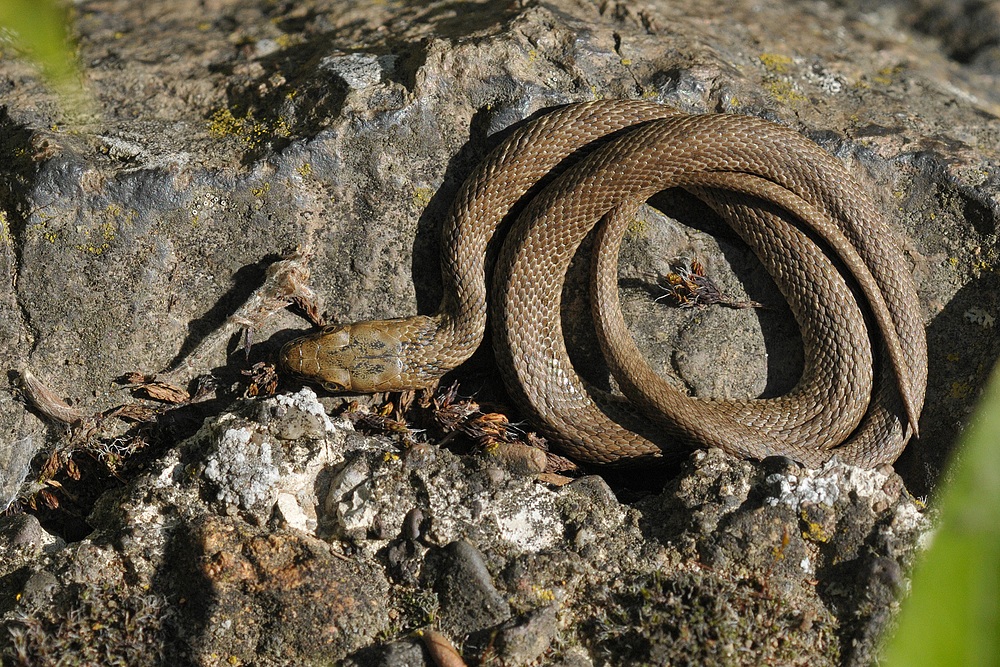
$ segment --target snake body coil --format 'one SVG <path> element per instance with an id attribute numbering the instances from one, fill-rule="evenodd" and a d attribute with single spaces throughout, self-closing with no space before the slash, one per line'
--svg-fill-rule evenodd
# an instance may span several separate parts
<path id="1" fill-rule="evenodd" d="M 287 344 L 280 354 L 283 368 L 334 391 L 373 392 L 426 387 L 468 358 L 482 342 L 489 306 L 498 363 L 512 397 L 538 428 L 570 456 L 584 463 L 612 463 L 674 454 L 692 446 L 716 446 L 741 457 L 785 456 L 816 467 L 835 454 L 851 464 L 873 467 L 895 460 L 916 428 L 926 385 L 926 341 L 915 290 L 897 242 L 871 201 L 839 162 L 793 131 L 756 118 L 728 115 L 686 115 L 661 105 L 635 101 L 609 100 L 567 106 L 522 126 L 490 154 L 463 186 L 445 223 L 443 249 L 444 298 L 436 315 L 331 326 Z M 656 375 L 637 349 L 622 320 L 618 301 L 616 265 L 621 236 L 638 207 L 654 194 L 670 187 L 683 187 L 715 209 L 758 255 L 789 303 L 802 332 L 805 361 L 802 378 L 788 395 L 770 399 L 721 400 L 687 397 Z M 586 386 L 570 365 L 561 331 L 560 302 L 567 266 L 583 239 L 603 218 L 594 259 L 593 300 L 598 334 L 609 364 L 627 400 Z M 488 306 L 486 248 L 512 208 L 522 211 L 503 240 Z M 869 335 L 866 318 L 878 332 Z"/>

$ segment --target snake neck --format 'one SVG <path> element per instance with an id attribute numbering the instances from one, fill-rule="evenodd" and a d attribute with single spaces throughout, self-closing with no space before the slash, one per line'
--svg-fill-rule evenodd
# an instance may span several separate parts
<path id="1" fill-rule="evenodd" d="M 446 368 L 445 372 L 460 365 L 474 353 L 483 340 L 486 324 L 486 304 L 484 287 L 482 296 L 463 294 L 456 290 L 447 292 L 437 312 L 432 318 L 436 325 L 431 345 L 443 358 L 439 365 Z M 428 358 L 427 353 L 421 353 L 422 357 Z"/>

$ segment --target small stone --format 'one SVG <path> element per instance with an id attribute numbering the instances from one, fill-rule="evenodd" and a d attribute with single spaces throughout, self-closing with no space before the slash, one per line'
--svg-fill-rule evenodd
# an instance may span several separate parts
<path id="1" fill-rule="evenodd" d="M 511 473 L 518 475 L 535 475 L 545 472 L 547 460 L 545 452 L 540 449 L 519 443 L 499 443 L 492 453 L 492 457 Z"/>
<path id="2" fill-rule="evenodd" d="M 391 642 L 379 647 L 377 655 L 373 657 L 373 661 L 358 664 L 377 664 L 383 667 L 424 667 L 429 664 L 425 658 L 425 650 L 419 641 L 412 639 L 403 639 Z M 350 662 L 346 665 L 356 664 Z"/>
<path id="3" fill-rule="evenodd" d="M 350 89 L 358 90 L 377 85 L 381 81 L 384 65 L 391 65 L 391 61 L 387 61 L 372 54 L 355 53 L 341 56 L 326 56 L 320 62 L 320 68 L 333 74 L 343 81 Z"/>
<path id="4" fill-rule="evenodd" d="M 413 508 L 408 512 L 404 518 L 403 529 L 403 535 L 405 539 L 412 540 L 418 540 L 421 536 L 422 532 L 421 525 L 424 520 L 424 515 L 420 508 Z"/>
<path id="5" fill-rule="evenodd" d="M 54 574 L 46 570 L 40 570 L 32 574 L 25 583 L 21 593 L 25 603 L 29 600 L 40 602 L 50 599 L 60 586 L 59 581 Z"/>
<path id="6" fill-rule="evenodd" d="M 557 607 L 552 604 L 532 611 L 508 622 L 496 637 L 496 648 L 503 664 L 516 665 L 525 665 L 533 663 L 541 657 L 555 639 L 558 630 Z"/>
<path id="7" fill-rule="evenodd" d="M 459 540 L 445 547 L 438 562 L 433 565 L 437 575 L 433 586 L 441 602 L 441 628 L 452 636 L 459 636 L 494 626 L 510 617 L 510 608 L 504 597 L 496 588 L 480 551 L 467 541 Z"/>

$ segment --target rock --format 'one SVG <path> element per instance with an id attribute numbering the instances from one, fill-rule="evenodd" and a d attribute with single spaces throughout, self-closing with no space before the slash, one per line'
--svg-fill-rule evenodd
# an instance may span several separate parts
<path id="1" fill-rule="evenodd" d="M 550 0 L 522 4 L 281 2 L 77 2 L 74 33 L 94 109 L 65 109 L 17 52 L 0 60 L 0 143 L 7 158 L 0 170 L 0 298 L 0 356 L 8 360 L 9 385 L 0 396 L 0 507 L 37 519 L 0 528 L 0 649 L 4 660 L 43 664 L 60 655 L 91 664 L 293 663 L 420 664 L 409 635 L 441 618 L 479 630 L 462 647 L 467 657 L 481 656 L 496 632 L 517 659 L 535 652 L 503 619 L 543 608 L 560 620 L 542 660 L 565 665 L 638 662 L 871 664 L 927 520 L 917 498 L 930 494 L 999 351 L 996 235 L 1000 208 L 995 22 L 983 4 L 754 2 L 586 3 Z M 836 464 L 811 472 L 784 461 L 739 462 L 715 452 L 695 452 L 676 469 L 644 469 L 550 488 L 530 475 L 542 464 L 528 451 L 518 473 L 486 455 L 458 455 L 429 442 L 365 436 L 335 417 L 341 403 L 281 384 L 274 399 L 243 401 L 244 375 L 306 325 L 286 311 L 253 333 L 250 360 L 220 351 L 202 359 L 216 389 L 156 423 L 104 419 L 107 436 L 71 441 L 20 402 L 14 372 L 28 369 L 85 415 L 137 402 L 111 380 L 131 371 L 155 372 L 180 360 L 245 301 L 275 257 L 297 248 L 309 258 L 313 286 L 336 321 L 432 312 L 439 300 L 439 223 L 465 176 L 511 126 L 556 105 L 602 97 L 641 97 L 690 111 L 754 114 L 788 125 L 816 141 L 868 186 L 903 238 L 926 314 L 931 376 L 920 433 L 892 471 L 861 471 Z M 798 380 L 802 344 L 760 263 L 697 203 L 667 192 L 643 212 L 623 251 L 620 278 L 624 312 L 639 346 L 659 371 L 700 392 L 736 396 L 780 393 Z M 699 258 L 724 292 L 768 305 L 755 312 L 664 308 L 650 275 L 683 258 Z M 595 383 L 610 384 L 592 339 L 580 269 L 564 292 L 567 339 L 575 362 Z M 452 544 L 474 545 L 482 567 L 454 590 L 474 590 L 492 605 L 481 618 L 462 617 L 462 598 L 429 574 Z M 503 400 L 487 352 L 455 375 L 482 402 Z"/>
<path id="2" fill-rule="evenodd" d="M 376 637 L 400 637 L 433 621 L 452 638 L 466 638 L 462 650 L 467 658 L 498 656 L 508 664 L 528 664 L 542 656 L 556 664 L 580 664 L 586 655 L 615 655 L 624 660 L 675 662 L 685 655 L 724 660 L 743 653 L 774 660 L 809 651 L 820 662 L 837 660 L 839 626 L 864 640 L 843 650 L 860 661 L 871 656 L 880 630 L 890 621 L 903 570 L 928 522 L 888 472 L 858 470 L 835 463 L 815 472 L 787 464 L 736 462 L 717 450 L 695 453 L 662 492 L 623 506 L 603 478 L 589 475 L 556 490 L 492 466 L 489 457 L 462 456 L 424 445 L 419 456 L 397 455 L 398 445 L 384 437 L 363 437 L 344 420 L 328 420 L 322 430 L 304 430 L 296 441 L 274 437 L 319 405 L 310 391 L 293 396 L 237 403 L 121 488 L 105 492 L 87 519 L 96 530 L 86 539 L 48 553 L 28 543 L 0 559 L 0 609 L 13 641 L 5 650 L 39 658 L 62 650 L 97 660 L 88 650 L 54 641 L 52 636 L 90 636 L 93 627 L 109 627 L 101 660 L 120 658 L 147 665 L 137 652 L 190 662 L 221 654 L 269 665 L 308 660 L 346 661 L 350 664 L 419 664 L 411 643 L 397 641 L 382 647 Z M 276 476 L 269 501 L 238 509 L 215 501 L 218 482 L 204 474 L 232 424 L 273 442 Z M 32 532 L 28 519 L 7 526 L 5 539 Z M 288 522 L 290 500 L 308 520 L 299 528 Z M 343 502 L 360 521 L 347 531 Z M 721 642 L 710 641 L 719 624 L 729 629 Z"/>
<path id="3" fill-rule="evenodd" d="M 286 523 L 308 531 L 316 530 L 314 478 L 322 468 L 343 458 L 344 436 L 327 416 L 312 390 L 304 387 L 297 394 L 277 397 L 260 404 L 244 404 L 242 414 L 229 414 L 227 418 L 209 422 L 185 444 L 188 451 L 198 450 L 204 454 L 203 476 L 215 498 L 227 511 L 239 508 L 255 516 L 261 523 L 269 519 L 275 505 Z"/>
<path id="4" fill-rule="evenodd" d="M 48 553 L 56 552 L 65 546 L 65 541 L 61 538 L 46 531 L 34 515 L 22 514 L 0 520 L 0 540 L 10 548 L 22 550 L 31 553 L 43 552 Z"/>
<path id="5" fill-rule="evenodd" d="M 496 589 L 489 571 L 479 551 L 471 544 L 463 540 L 449 544 L 434 564 L 428 564 L 428 574 L 439 597 L 441 606 L 441 624 L 445 631 L 454 636 L 461 636 L 493 626 L 510 617 L 510 609 L 503 595 Z"/>
<path id="6" fill-rule="evenodd" d="M 426 652 L 420 640 L 400 640 L 387 643 L 370 652 L 371 655 L 356 656 L 355 659 L 345 663 L 346 667 L 353 667 L 357 665 L 377 665 L 387 667 L 429 667 L 432 663 L 427 659 Z"/>
<path id="7" fill-rule="evenodd" d="M 496 636 L 496 651 L 503 665 L 532 665 L 545 653 L 556 638 L 558 629 L 557 608 L 554 604 L 529 612 L 507 622 L 501 627 Z"/>

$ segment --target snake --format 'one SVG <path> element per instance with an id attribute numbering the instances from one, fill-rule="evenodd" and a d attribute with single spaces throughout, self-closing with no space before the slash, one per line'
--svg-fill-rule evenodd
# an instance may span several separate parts
<path id="1" fill-rule="evenodd" d="M 743 459 L 787 458 L 813 468 L 833 459 L 870 469 L 894 462 L 917 431 L 927 382 L 927 348 L 920 303 L 901 243 L 869 193 L 840 161 L 794 129 L 753 116 L 722 113 L 690 114 L 653 101 L 600 100 L 566 105 L 524 122 L 506 136 L 471 173 L 455 197 L 442 229 L 443 298 L 435 314 L 330 325 L 284 344 L 278 356 L 282 370 L 333 392 L 371 393 L 432 387 L 480 347 L 489 321 L 497 365 L 515 408 L 560 452 L 582 464 L 623 466 L 675 459 L 696 448 L 718 448 Z M 692 396 L 656 373 L 629 333 L 619 306 L 617 263 L 622 240 L 640 208 L 656 193 L 678 187 L 709 205 L 754 252 L 789 305 L 803 338 L 803 369 L 796 385 L 782 396 L 738 399 Z M 572 366 L 562 332 L 561 302 L 568 268 L 583 241 L 596 228 L 592 259 L 591 300 L 598 340 L 620 393 L 586 383 Z"/>

